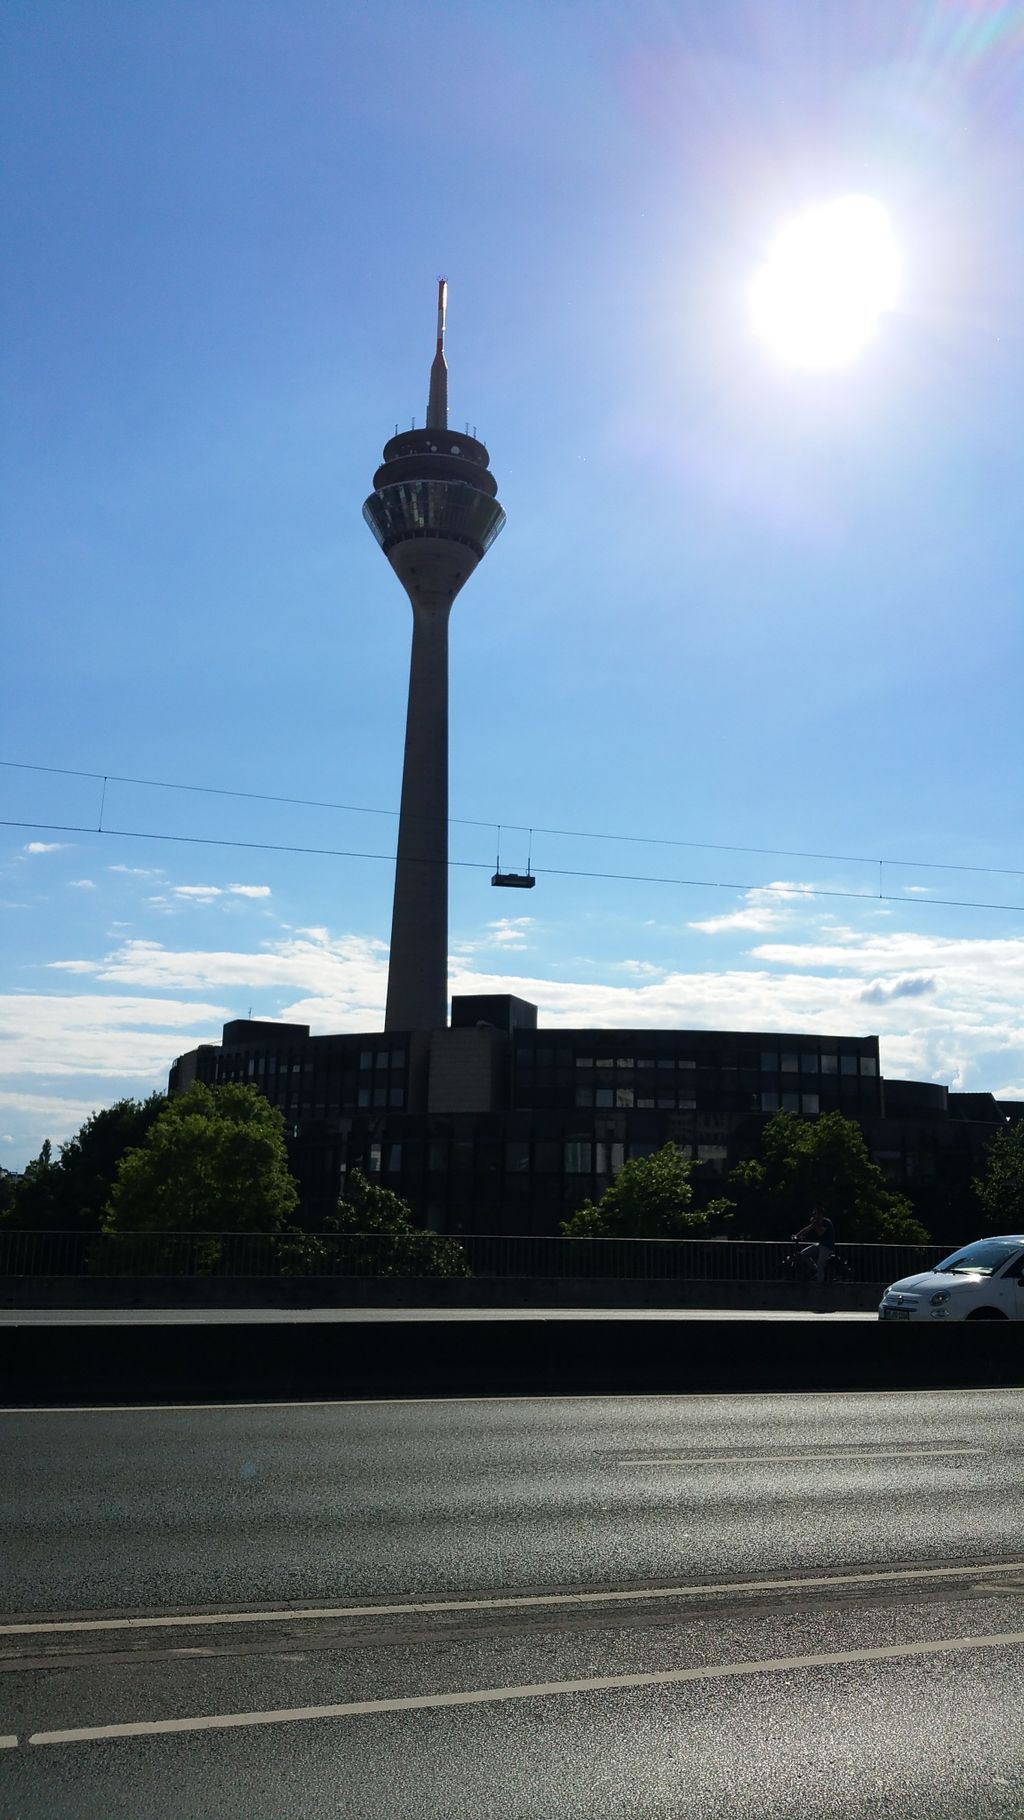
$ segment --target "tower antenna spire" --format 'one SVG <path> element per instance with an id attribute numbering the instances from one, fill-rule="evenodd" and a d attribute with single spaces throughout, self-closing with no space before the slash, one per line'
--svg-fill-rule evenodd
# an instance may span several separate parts
<path id="1" fill-rule="evenodd" d="M 442 276 L 438 281 L 437 330 L 436 350 L 431 368 L 426 427 L 430 429 L 448 429 L 447 370 L 444 352 L 444 342 L 447 300 L 447 280 Z"/>

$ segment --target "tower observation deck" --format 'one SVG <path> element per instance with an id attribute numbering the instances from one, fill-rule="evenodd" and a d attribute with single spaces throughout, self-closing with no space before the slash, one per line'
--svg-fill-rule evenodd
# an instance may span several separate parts
<path id="1" fill-rule="evenodd" d="M 443 1026 L 447 1021 L 448 887 L 448 623 L 452 603 L 505 523 L 486 447 L 474 437 L 450 431 L 447 421 L 447 370 L 444 352 L 447 284 L 439 281 L 437 343 L 431 371 L 426 427 L 397 434 L 387 442 L 362 513 L 409 597 L 414 617 L 385 1025 L 388 1030 L 428 1030 Z"/>

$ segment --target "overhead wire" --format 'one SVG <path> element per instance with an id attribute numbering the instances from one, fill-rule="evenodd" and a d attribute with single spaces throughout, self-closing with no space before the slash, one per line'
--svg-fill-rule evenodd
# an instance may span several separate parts
<path id="1" fill-rule="evenodd" d="M 1007 912 L 1024 915 L 1024 904 L 1004 904 L 981 900 L 944 899 L 932 896 L 911 898 L 897 893 L 847 891 L 823 887 L 780 885 L 578 869 L 580 868 L 533 867 L 534 875 L 611 882 L 639 883 L 736 892 L 755 892 L 785 900 L 821 898 L 873 903 L 880 902 Z M 45 832 L 75 833 L 100 838 L 136 839 L 239 850 L 378 861 L 395 864 L 397 854 L 219 837 L 164 833 L 156 831 L 0 818 L 0 826 Z M 443 865 L 448 868 L 471 869 L 490 872 L 490 861 L 450 860 L 403 860 L 403 864 Z"/>
<path id="2" fill-rule="evenodd" d="M 580 839 L 782 858 L 809 859 L 835 863 L 950 871 L 993 876 L 1024 877 L 1024 869 L 973 865 L 967 863 L 839 853 L 688 840 L 675 837 L 540 826 L 536 823 L 510 823 L 505 817 L 484 819 L 448 816 L 450 825 L 483 828 L 503 827 L 513 831 L 567 839 Z M 399 811 L 349 803 L 198 784 L 143 778 L 89 770 L 0 759 L 0 767 L 86 779 L 104 784 L 118 783 L 133 787 L 192 793 L 271 803 L 281 806 L 317 808 L 340 812 L 398 818 Z"/>

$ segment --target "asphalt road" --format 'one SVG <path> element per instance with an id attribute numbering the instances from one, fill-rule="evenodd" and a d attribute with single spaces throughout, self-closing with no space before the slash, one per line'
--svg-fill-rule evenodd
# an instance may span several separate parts
<path id="1" fill-rule="evenodd" d="M 248 1820 L 486 1816 L 488 1820 L 729 1815 L 745 1820 L 1024 1814 L 1024 1490 L 1023 1391 L 870 1395 L 541 1399 L 3 1412 L 0 1417 L 3 1618 L 0 1622 L 0 1813 L 4 1820 L 237 1817 Z"/>

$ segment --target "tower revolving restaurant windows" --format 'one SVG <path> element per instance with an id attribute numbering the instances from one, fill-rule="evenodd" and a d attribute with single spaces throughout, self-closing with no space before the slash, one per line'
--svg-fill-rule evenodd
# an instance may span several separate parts
<path id="1" fill-rule="evenodd" d="M 487 493 L 459 482 L 422 480 L 405 481 L 380 489 L 369 497 L 363 507 L 364 517 L 385 553 L 397 543 L 413 538 L 441 537 L 466 544 L 481 557 L 499 533 L 505 522 L 505 512 Z"/>

